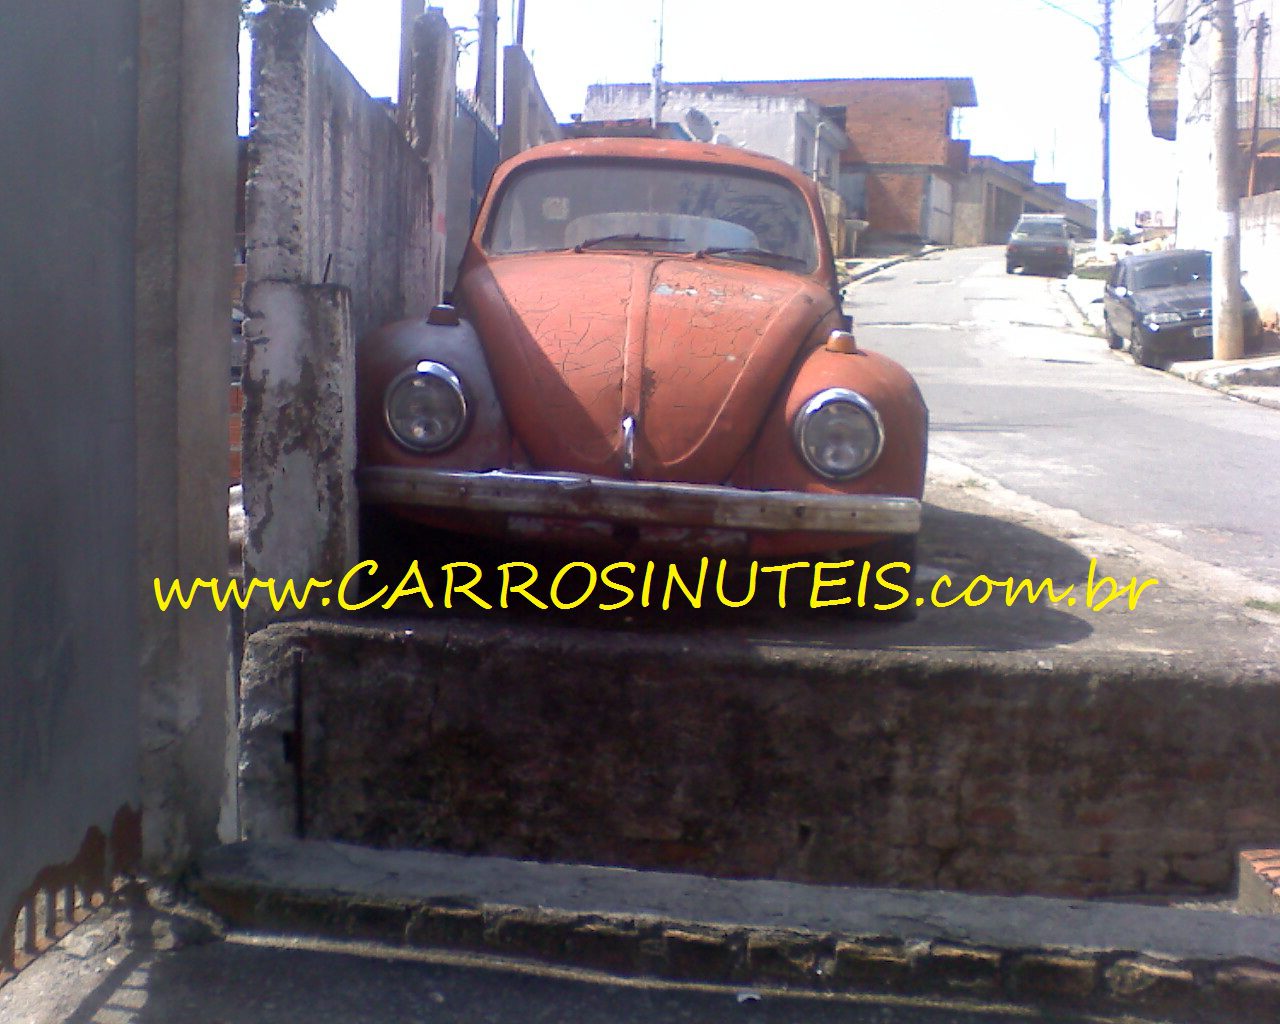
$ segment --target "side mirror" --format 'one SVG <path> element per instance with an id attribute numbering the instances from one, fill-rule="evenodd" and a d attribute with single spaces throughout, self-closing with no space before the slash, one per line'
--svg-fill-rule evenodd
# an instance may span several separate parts
<path id="1" fill-rule="evenodd" d="M 1113 287 L 1112 291 L 1115 296 L 1122 299 L 1126 297 L 1129 293 L 1128 289 L 1124 285 Z"/>

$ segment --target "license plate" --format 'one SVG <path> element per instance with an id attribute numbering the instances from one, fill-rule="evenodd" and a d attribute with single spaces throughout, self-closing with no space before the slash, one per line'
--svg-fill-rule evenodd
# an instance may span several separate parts
<path id="1" fill-rule="evenodd" d="M 1193 331 L 1193 336 L 1197 338 L 1212 337 L 1212 325 L 1202 325 L 1194 328 Z"/>

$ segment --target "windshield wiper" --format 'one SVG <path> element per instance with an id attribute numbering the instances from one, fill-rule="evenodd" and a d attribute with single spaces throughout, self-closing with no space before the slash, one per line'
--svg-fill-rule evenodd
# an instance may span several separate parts
<path id="1" fill-rule="evenodd" d="M 758 248 L 721 246 L 704 248 L 699 250 L 695 253 L 695 258 L 704 258 L 710 256 L 721 255 L 733 257 L 737 256 L 767 260 L 773 260 L 803 268 L 809 265 L 806 260 L 783 253 Z"/>
<path id="2" fill-rule="evenodd" d="M 683 243 L 683 238 L 647 235 L 639 233 L 624 233 L 596 237 L 587 239 L 579 243 L 574 247 L 574 251 L 580 253 L 594 246 L 610 242 Z"/>

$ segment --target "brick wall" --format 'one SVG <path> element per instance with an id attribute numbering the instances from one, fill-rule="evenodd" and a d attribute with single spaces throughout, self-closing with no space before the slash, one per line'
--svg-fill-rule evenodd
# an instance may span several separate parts
<path id="1" fill-rule="evenodd" d="M 759 647 L 712 633 L 633 633 L 416 621 L 413 630 L 308 623 L 275 627 L 250 639 L 243 670 L 241 816 L 248 838 L 287 838 L 295 825 L 296 767 L 284 759 L 295 718 L 291 694 L 304 692 L 306 834 L 371 844 L 819 882 L 1067 895 L 1217 892 L 1230 886 L 1237 849 L 1266 845 L 1280 812 L 1280 776 L 1275 755 L 1280 719 L 1275 683 L 1256 671 L 1214 678 L 1155 660 L 1043 671 L 1033 660 L 990 656 L 929 660 L 903 654 Z M 306 658 L 295 679 L 294 651 Z"/>
<path id="2" fill-rule="evenodd" d="M 743 88 L 760 95 L 802 95 L 823 106 L 842 105 L 846 107 L 846 131 L 851 146 L 842 153 L 842 163 L 911 163 L 944 166 L 948 163 L 950 136 L 950 97 L 947 83 L 936 80 L 865 79 L 774 83 L 764 82 L 745 83 Z"/>
<path id="3" fill-rule="evenodd" d="M 923 174 L 900 173 L 868 174 L 866 186 L 867 220 L 876 231 L 888 234 L 916 235 L 920 233 L 920 215 L 923 201 L 925 178 Z"/>

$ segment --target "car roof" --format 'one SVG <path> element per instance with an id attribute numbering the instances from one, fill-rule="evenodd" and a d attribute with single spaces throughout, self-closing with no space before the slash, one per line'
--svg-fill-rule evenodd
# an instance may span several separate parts
<path id="1" fill-rule="evenodd" d="M 750 169 L 787 178 L 807 193 L 814 191 L 814 182 L 795 167 L 773 157 L 732 146 L 704 142 L 636 137 L 589 137 L 578 139 L 567 139 L 532 147 L 511 158 L 500 166 L 499 172 L 504 178 L 512 171 L 526 163 L 548 159 L 589 157 L 598 158 L 647 159 L 719 164 L 726 167 Z"/>
<path id="2" fill-rule="evenodd" d="M 1157 262 L 1171 258 L 1191 256 L 1212 256 L 1208 250 L 1200 249 L 1173 249 L 1171 250 L 1159 250 L 1151 252 L 1133 254 L 1122 257 L 1122 261 L 1130 265 L 1140 265 L 1150 262 Z"/>

